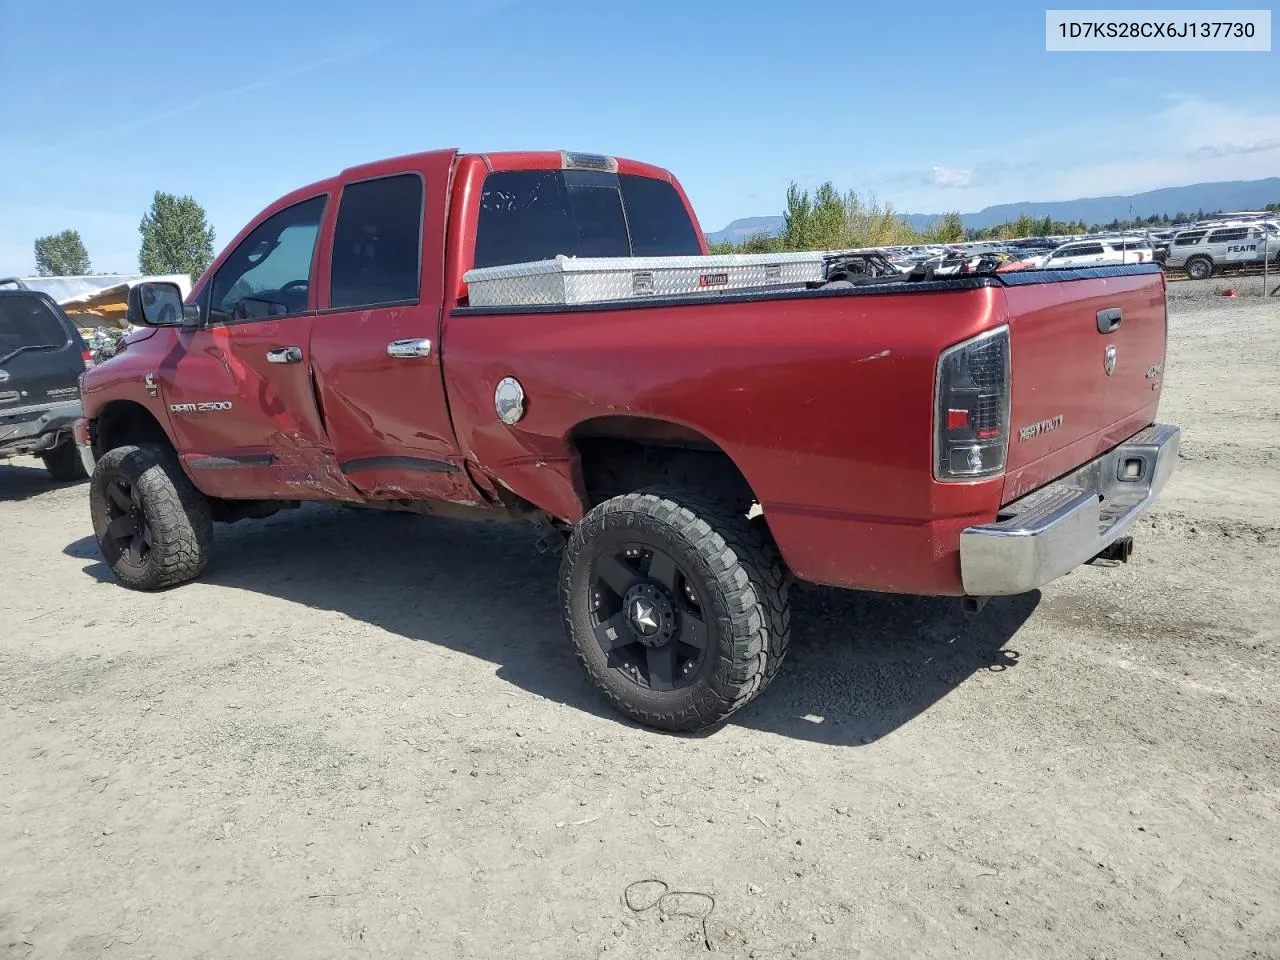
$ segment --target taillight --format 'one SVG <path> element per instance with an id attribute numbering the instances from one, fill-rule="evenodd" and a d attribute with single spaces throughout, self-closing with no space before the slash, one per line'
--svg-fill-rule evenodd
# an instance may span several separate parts
<path id="1" fill-rule="evenodd" d="M 1010 413 L 1010 360 L 1009 329 L 1007 325 L 979 335 L 945 350 L 939 357 L 935 387 L 934 478 L 939 481 L 968 481 L 995 476 L 1004 471 L 1008 446 Z"/>

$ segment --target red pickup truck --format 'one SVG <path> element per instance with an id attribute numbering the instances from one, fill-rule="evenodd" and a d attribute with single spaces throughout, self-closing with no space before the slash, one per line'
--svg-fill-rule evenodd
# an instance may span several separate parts
<path id="1" fill-rule="evenodd" d="M 1101 555 L 1128 559 L 1130 525 L 1155 499 L 1176 463 L 1179 429 L 1155 424 L 1166 346 L 1165 280 L 1157 265 L 911 279 L 842 274 L 832 282 L 567 305 L 479 307 L 468 299 L 468 270 L 557 257 L 705 256 L 705 240 L 681 186 L 666 170 L 622 159 L 552 152 L 463 154 L 447 149 L 360 166 L 280 198 L 244 228 L 183 300 L 177 288 L 155 283 L 134 288 L 130 316 L 146 326 L 82 379 L 84 415 L 74 432 L 91 479 L 91 520 L 104 557 L 125 586 L 165 588 L 199 576 L 212 553 L 214 522 L 261 516 L 308 501 L 533 523 L 562 555 L 559 592 L 565 628 L 588 675 L 623 713 L 650 726 L 687 731 L 718 723 L 757 694 L 778 671 L 788 641 L 791 578 L 862 590 L 963 597 L 975 609 L 990 596 L 1025 593 Z"/>

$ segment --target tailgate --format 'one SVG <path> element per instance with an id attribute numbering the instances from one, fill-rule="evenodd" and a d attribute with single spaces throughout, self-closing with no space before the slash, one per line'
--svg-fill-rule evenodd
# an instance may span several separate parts
<path id="1" fill-rule="evenodd" d="M 1025 274 L 1005 290 L 1011 337 L 1011 425 L 1003 502 L 1009 502 L 1091 460 L 1153 421 L 1160 394 L 1166 342 L 1165 278 L 1157 268 L 1129 269 L 1098 275 L 1039 277 Z"/>

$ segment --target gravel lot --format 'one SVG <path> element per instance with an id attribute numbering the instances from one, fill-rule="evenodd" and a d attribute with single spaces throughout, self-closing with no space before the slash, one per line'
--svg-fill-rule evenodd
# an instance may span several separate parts
<path id="1" fill-rule="evenodd" d="M 1185 427 L 1183 458 L 1162 504 L 1143 524 L 1130 565 L 1084 568 L 1036 595 L 993 601 L 981 617 L 964 617 L 953 602 L 800 589 L 791 659 L 774 687 L 726 728 L 705 737 L 668 737 L 620 723 L 586 684 L 563 639 L 554 604 L 554 561 L 535 555 L 531 531 L 320 508 L 218 529 L 218 556 L 204 580 L 161 595 L 136 595 L 113 585 L 89 535 L 85 486 L 56 487 L 32 460 L 0 467 L 0 634 L 0 958 L 563 957 L 738 957 L 1280 957 L 1280 728 L 1278 691 L 1280 531 L 1280 302 L 1214 297 L 1221 285 L 1255 293 L 1259 279 L 1171 284 L 1173 315 L 1163 419 Z"/>

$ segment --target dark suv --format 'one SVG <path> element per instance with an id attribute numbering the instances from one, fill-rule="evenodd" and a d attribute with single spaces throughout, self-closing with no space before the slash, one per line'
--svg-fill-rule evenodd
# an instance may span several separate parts
<path id="1" fill-rule="evenodd" d="M 72 426 L 81 415 L 79 379 L 85 368 L 81 335 L 67 315 L 48 295 L 37 291 L 0 289 L 0 460 L 26 454 L 39 456 L 52 476 L 59 481 L 72 481 L 87 477 L 72 435 Z"/>

